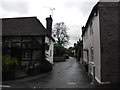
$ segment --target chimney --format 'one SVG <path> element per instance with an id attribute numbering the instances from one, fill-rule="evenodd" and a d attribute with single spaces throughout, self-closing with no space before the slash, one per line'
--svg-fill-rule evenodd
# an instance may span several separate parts
<path id="1" fill-rule="evenodd" d="M 53 22 L 51 15 L 49 16 L 51 17 L 46 18 L 46 28 L 48 31 L 50 36 L 52 36 L 52 20 Z"/>
<path id="2" fill-rule="evenodd" d="M 76 45 L 76 43 L 74 43 L 74 48 Z"/>
<path id="3" fill-rule="evenodd" d="M 82 30 L 82 34 L 84 32 L 85 28 L 83 25 Z"/>

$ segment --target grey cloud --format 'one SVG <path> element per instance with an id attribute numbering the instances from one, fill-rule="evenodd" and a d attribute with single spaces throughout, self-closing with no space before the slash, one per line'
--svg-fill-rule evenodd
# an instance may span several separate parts
<path id="1" fill-rule="evenodd" d="M 79 11 L 81 11 L 83 15 L 87 15 L 89 12 L 90 8 L 94 7 L 92 6 L 95 5 L 96 2 L 82 2 L 78 1 L 76 2 L 72 1 L 70 2 L 64 2 L 64 6 L 67 8 L 75 8 Z"/>
<path id="2" fill-rule="evenodd" d="M 75 40 L 74 41 L 79 39 L 80 38 L 80 34 L 73 34 L 75 35 L 71 35 L 70 38 L 71 40 Z"/>
<path id="3" fill-rule="evenodd" d="M 27 3 L 22 1 L 23 2 L 18 1 L 20 2 L 13 2 L 7 1 L 9 2 L 5 1 L 6 2 L 2 1 L 0 3 L 0 8 L 4 10 L 4 11 L 8 11 L 10 14 L 10 12 L 14 12 L 22 14 L 26 14 L 28 12 Z"/>
<path id="4" fill-rule="evenodd" d="M 79 39 L 81 35 L 81 33 L 80 29 L 81 31 L 80 26 L 76 25 L 72 25 L 71 28 L 70 32 L 69 30 L 70 39 L 74 41 Z"/>

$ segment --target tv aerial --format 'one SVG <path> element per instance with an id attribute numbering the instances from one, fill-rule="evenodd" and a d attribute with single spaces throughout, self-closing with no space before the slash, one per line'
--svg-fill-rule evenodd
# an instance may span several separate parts
<path id="1" fill-rule="evenodd" d="M 44 7 L 44 8 L 48 8 L 51 12 L 51 16 L 53 16 L 53 11 L 54 13 L 55 8 L 48 7 Z"/>

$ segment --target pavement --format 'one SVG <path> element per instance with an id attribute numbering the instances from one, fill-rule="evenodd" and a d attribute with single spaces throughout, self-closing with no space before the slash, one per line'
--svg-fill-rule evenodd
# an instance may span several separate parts
<path id="1" fill-rule="evenodd" d="M 53 67 L 53 70 L 50 72 L 34 76 L 22 78 L 23 79 L 19 79 L 8 81 L 4 81 L 3 84 L 3 90 L 7 90 L 10 89 L 14 90 L 12 89 L 14 88 L 16 90 L 22 88 L 27 89 L 27 88 L 32 89 L 42 89 L 40 90 L 44 89 L 55 90 L 58 88 L 63 88 L 67 89 L 68 88 L 76 90 L 76 89 L 83 88 L 104 88 L 109 87 L 111 88 L 109 85 L 105 86 L 101 85 L 95 85 L 91 84 L 91 80 L 90 79 L 81 66 L 78 61 L 77 62 L 75 58 L 70 57 L 70 59 L 65 60 L 67 61 L 61 62 L 56 62 Z M 112 86 L 112 88 L 115 88 L 117 87 Z"/>

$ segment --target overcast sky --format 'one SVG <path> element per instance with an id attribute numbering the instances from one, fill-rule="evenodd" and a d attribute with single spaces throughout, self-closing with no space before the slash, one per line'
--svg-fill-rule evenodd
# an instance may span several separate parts
<path id="1" fill-rule="evenodd" d="M 36 16 L 46 28 L 46 23 L 45 18 L 49 16 L 52 12 L 50 9 L 55 8 L 55 10 L 53 10 L 53 25 L 56 23 L 63 21 L 67 26 L 69 28 L 68 33 L 70 37 L 69 45 L 67 47 L 71 46 L 79 40 L 81 35 L 81 27 L 86 24 L 86 22 L 91 11 L 93 7 L 98 1 L 99 0 L 0 0 L 0 18 L 20 17 Z"/>

